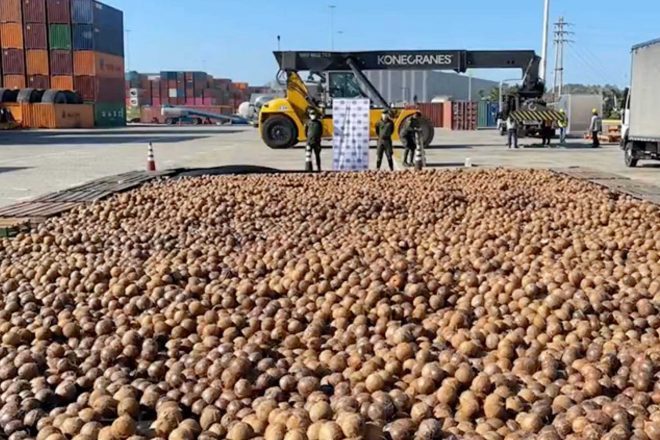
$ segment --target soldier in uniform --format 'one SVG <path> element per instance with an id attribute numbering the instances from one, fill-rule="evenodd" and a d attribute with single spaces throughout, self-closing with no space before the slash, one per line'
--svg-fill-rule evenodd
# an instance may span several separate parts
<path id="1" fill-rule="evenodd" d="M 321 144 L 323 132 L 323 127 L 317 112 L 313 108 L 309 113 L 309 119 L 306 124 L 307 150 L 307 159 L 309 170 L 311 172 L 311 152 L 313 151 L 316 157 L 317 169 L 320 173 L 321 169 L 321 151 L 322 149 Z"/>
<path id="2" fill-rule="evenodd" d="M 381 119 L 376 126 L 376 133 L 378 137 L 377 158 L 377 170 L 380 170 L 384 153 L 386 157 L 391 172 L 394 170 L 392 137 L 394 130 L 394 123 L 391 118 L 388 110 L 385 110 L 382 115 Z"/>
<path id="3" fill-rule="evenodd" d="M 402 131 L 402 139 L 405 150 L 403 162 L 405 166 L 412 166 L 416 149 L 416 134 L 420 129 L 421 111 L 416 111 L 408 123 Z"/>

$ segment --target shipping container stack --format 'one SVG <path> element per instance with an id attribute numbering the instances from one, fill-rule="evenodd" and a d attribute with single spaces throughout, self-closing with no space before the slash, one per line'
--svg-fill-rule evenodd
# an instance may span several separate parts
<path id="1" fill-rule="evenodd" d="M 125 87 L 128 120 L 138 119 L 141 115 L 142 122 L 151 122 L 155 119 L 162 123 L 164 119 L 160 113 L 161 107 L 165 105 L 174 106 L 183 106 L 221 114 L 232 114 L 241 102 L 249 99 L 249 92 L 253 89 L 248 87 L 246 83 L 240 83 L 236 87 L 230 79 L 216 79 L 204 72 L 190 71 L 163 71 L 158 74 L 144 74 L 136 72 L 127 72 L 125 78 Z"/>
<path id="2" fill-rule="evenodd" d="M 3 87 L 14 89 L 29 88 L 69 90 L 78 91 L 84 101 L 95 104 L 95 121 L 98 126 L 125 125 L 123 17 L 122 12 L 92 0 L 0 0 L 0 48 L 2 52 L 1 75 Z"/>
<path id="3" fill-rule="evenodd" d="M 84 101 L 95 103 L 95 122 L 97 126 L 118 126 L 125 125 L 126 119 L 124 75 L 123 12 L 108 6 L 91 0 L 71 0 L 72 68 L 72 78 L 75 90 L 81 94 Z"/>

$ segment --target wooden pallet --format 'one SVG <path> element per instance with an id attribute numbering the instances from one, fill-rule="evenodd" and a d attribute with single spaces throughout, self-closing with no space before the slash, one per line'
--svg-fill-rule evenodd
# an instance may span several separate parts
<path id="1" fill-rule="evenodd" d="M 0 229 L 5 222 L 8 226 L 4 230 L 5 236 L 13 236 L 17 234 L 13 231 L 19 230 L 23 227 L 38 224 L 48 218 L 62 214 L 82 205 L 99 201 L 110 197 L 115 194 L 135 188 L 157 178 L 168 177 L 178 172 L 173 170 L 171 171 L 155 172 L 137 171 L 101 178 L 76 187 L 39 197 L 31 201 L 23 202 L 0 208 Z M 24 220 L 19 227 L 15 224 L 17 219 Z M 4 234 L 0 230 L 0 235 Z"/>

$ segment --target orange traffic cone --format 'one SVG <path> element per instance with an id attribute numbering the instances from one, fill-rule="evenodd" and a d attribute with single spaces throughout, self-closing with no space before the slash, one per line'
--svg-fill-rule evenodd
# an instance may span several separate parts
<path id="1" fill-rule="evenodd" d="M 153 146 L 151 142 L 149 142 L 148 147 L 148 148 L 147 171 L 152 172 L 156 171 L 156 165 L 154 157 L 154 153 Z"/>

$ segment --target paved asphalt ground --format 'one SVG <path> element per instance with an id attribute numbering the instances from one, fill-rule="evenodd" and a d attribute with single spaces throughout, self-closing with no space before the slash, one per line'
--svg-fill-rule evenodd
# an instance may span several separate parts
<path id="1" fill-rule="evenodd" d="M 284 170 L 302 170 L 304 165 L 304 149 L 271 150 L 261 142 L 257 131 L 252 128 L 220 127 L 191 127 L 137 126 L 110 130 L 76 130 L 0 132 L 0 207 L 80 184 L 104 176 L 145 168 L 148 141 L 153 141 L 158 169 L 181 167 L 210 167 L 226 165 L 258 165 Z M 438 130 L 433 144 L 427 151 L 427 163 L 429 167 L 442 169 L 463 166 L 467 157 L 476 166 L 528 167 L 541 168 L 580 166 L 618 174 L 634 179 L 660 185 L 660 162 L 641 162 L 638 169 L 626 169 L 618 145 L 606 145 L 599 149 L 591 149 L 583 140 L 573 140 L 568 147 L 546 149 L 529 146 L 534 140 L 521 139 L 524 148 L 509 151 L 504 145 L 504 138 L 494 131 L 458 132 Z M 332 150 L 329 145 L 323 150 L 323 164 L 331 165 Z M 396 169 L 401 169 L 401 148 L 395 151 Z M 375 149 L 371 149 L 371 167 L 375 168 Z"/>

